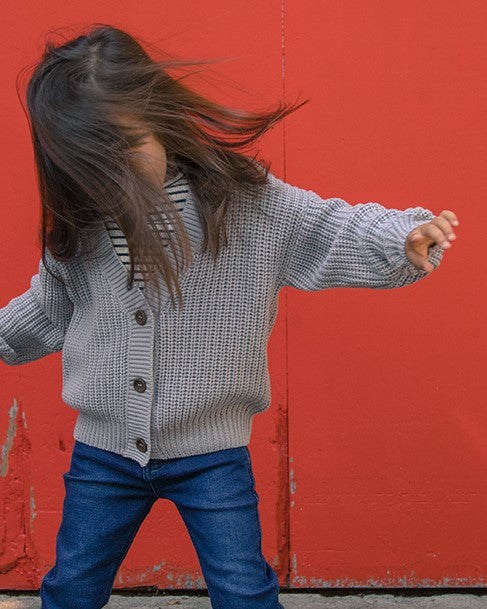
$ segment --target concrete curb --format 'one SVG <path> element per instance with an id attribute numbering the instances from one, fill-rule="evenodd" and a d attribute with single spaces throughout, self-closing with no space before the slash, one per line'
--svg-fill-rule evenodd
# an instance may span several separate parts
<path id="1" fill-rule="evenodd" d="M 357 593 L 352 595 L 326 596 L 319 593 L 293 593 L 281 592 L 278 597 L 285 609 L 487 609 L 487 591 L 476 594 L 466 593 L 430 594 L 426 595 L 404 596 L 389 594 Z M 208 596 L 196 596 L 172 595 L 160 594 L 156 596 L 128 595 L 118 595 L 115 591 L 105 609 L 212 609 Z M 40 600 L 38 594 L 33 595 L 19 594 L 14 595 L 2 594 L 0 598 L 0 609 L 40 609 Z"/>

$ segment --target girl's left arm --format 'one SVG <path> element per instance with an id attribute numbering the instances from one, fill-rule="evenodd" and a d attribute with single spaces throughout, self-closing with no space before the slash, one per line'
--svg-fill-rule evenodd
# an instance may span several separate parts
<path id="1" fill-rule="evenodd" d="M 446 226 L 450 226 L 447 217 L 453 222 L 457 217 L 451 212 L 445 212 L 440 221 L 429 209 L 418 206 L 403 210 L 388 208 L 374 202 L 351 205 L 341 198 L 323 199 L 313 191 L 304 190 L 277 180 L 282 197 L 278 212 L 287 214 L 287 226 L 279 278 L 279 288 L 287 286 L 310 291 L 327 289 L 335 287 L 365 287 L 377 289 L 392 289 L 414 283 L 439 266 L 443 256 Z"/>

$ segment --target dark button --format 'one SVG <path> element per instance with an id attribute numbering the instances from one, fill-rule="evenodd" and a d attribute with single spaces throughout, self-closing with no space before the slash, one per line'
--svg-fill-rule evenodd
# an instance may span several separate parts
<path id="1" fill-rule="evenodd" d="M 137 438 L 136 441 L 136 445 L 138 449 L 142 452 L 146 452 L 147 450 L 147 445 L 144 439 L 140 438 Z"/>
<path id="2" fill-rule="evenodd" d="M 147 316 L 144 310 L 140 309 L 135 313 L 135 318 L 137 322 L 139 325 L 143 325 L 145 324 L 147 320 Z"/>
<path id="3" fill-rule="evenodd" d="M 146 389 L 146 383 L 143 379 L 139 378 L 137 378 L 136 380 L 135 378 L 133 385 L 136 391 L 140 392 L 141 393 L 145 391 Z"/>

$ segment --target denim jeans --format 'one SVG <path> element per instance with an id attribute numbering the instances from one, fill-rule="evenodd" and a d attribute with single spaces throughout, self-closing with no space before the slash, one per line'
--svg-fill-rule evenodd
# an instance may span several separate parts
<path id="1" fill-rule="evenodd" d="M 43 577 L 40 590 L 41 609 L 100 609 L 108 603 L 117 572 L 140 526 L 158 498 L 170 499 L 174 503 L 185 524 L 195 549 L 213 609 L 284 609 L 278 600 L 279 590 L 277 576 L 262 554 L 258 500 L 248 447 L 244 446 L 186 457 L 166 459 L 151 459 L 145 467 L 134 460 L 75 440 L 69 470 L 63 474 L 65 491 L 62 519 L 56 539 L 56 560 L 54 565 Z M 164 531 L 161 531 L 160 546 L 164 549 Z"/>

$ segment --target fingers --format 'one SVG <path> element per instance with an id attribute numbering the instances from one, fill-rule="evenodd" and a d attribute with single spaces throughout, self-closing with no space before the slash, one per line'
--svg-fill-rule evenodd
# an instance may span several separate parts
<path id="1" fill-rule="evenodd" d="M 440 215 L 435 217 L 429 222 L 419 226 L 411 232 L 407 249 L 410 259 L 416 267 L 430 273 L 434 268 L 428 259 L 429 253 L 429 249 L 435 245 L 438 245 L 444 249 L 452 247 L 450 241 L 457 239 L 452 227 L 452 225 L 459 225 L 458 219 L 454 213 L 448 210 L 443 210 Z"/>
<path id="2" fill-rule="evenodd" d="M 455 240 L 456 236 L 453 230 L 452 225 L 453 222 L 458 222 L 454 213 L 444 210 L 430 222 L 419 227 L 423 236 L 428 236 L 437 244 L 446 249 L 451 247 L 450 241 Z"/>
<path id="3" fill-rule="evenodd" d="M 422 237 L 434 242 L 442 247 L 447 248 L 451 246 L 450 242 L 447 239 L 445 232 L 436 224 L 437 218 L 436 218 L 430 222 L 419 227 Z M 421 241 L 416 238 L 412 238 L 413 245 Z"/>
<path id="4" fill-rule="evenodd" d="M 446 237 L 449 241 L 456 239 L 456 236 L 453 230 L 452 225 L 458 225 L 458 221 L 454 213 L 444 210 L 439 216 L 434 219 L 438 225 L 443 231 L 445 233 Z"/>
<path id="5" fill-rule="evenodd" d="M 452 211 L 448 210 L 443 210 L 438 217 L 443 216 L 454 226 L 458 226 L 459 224 L 457 216 Z"/>
<path id="6" fill-rule="evenodd" d="M 408 255 L 409 259 L 415 267 L 426 272 L 430 272 L 434 270 L 434 266 L 430 263 L 426 256 L 414 250 L 409 250 Z"/>

